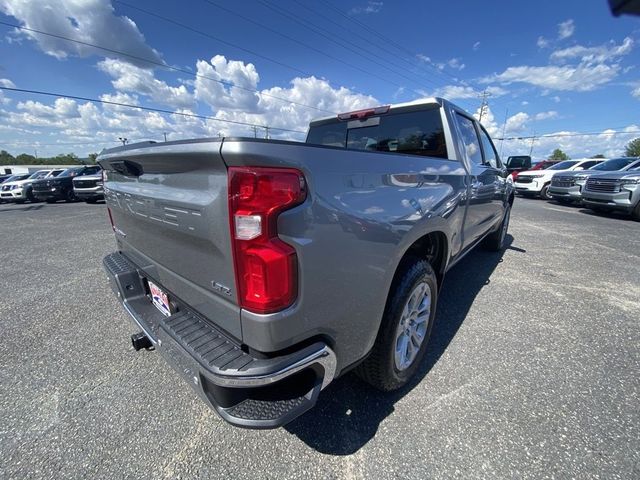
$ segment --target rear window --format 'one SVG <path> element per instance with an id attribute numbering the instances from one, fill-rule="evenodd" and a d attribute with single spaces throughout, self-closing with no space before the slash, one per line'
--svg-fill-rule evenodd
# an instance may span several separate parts
<path id="1" fill-rule="evenodd" d="M 306 143 L 339 147 L 356 150 L 400 153 L 443 158 L 447 158 L 447 152 L 441 116 L 439 107 L 432 109 L 400 113 L 391 113 L 379 116 L 368 117 L 364 120 L 339 121 L 310 127 Z"/>

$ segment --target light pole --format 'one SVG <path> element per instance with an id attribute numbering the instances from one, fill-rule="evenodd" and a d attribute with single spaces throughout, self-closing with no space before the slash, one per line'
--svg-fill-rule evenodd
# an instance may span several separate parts
<path id="1" fill-rule="evenodd" d="M 128 142 L 128 139 L 125 137 L 119 137 L 117 138 L 121 141 L 123 146 Z"/>

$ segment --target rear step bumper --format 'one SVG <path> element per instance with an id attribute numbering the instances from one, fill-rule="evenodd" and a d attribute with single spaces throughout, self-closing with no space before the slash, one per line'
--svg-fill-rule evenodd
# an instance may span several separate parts
<path id="1" fill-rule="evenodd" d="M 104 257 L 103 263 L 112 288 L 135 323 L 151 341 L 153 345 L 209 405 L 226 421 L 239 427 L 266 429 L 282 426 L 299 416 L 314 406 L 321 390 L 331 382 L 335 374 L 336 360 L 334 352 L 324 343 L 318 342 L 282 356 L 264 359 L 256 358 L 243 350 L 237 342 L 185 305 L 178 303 L 179 310 L 168 318 L 155 308 L 148 297 L 145 279 L 138 268 L 125 256 L 117 252 Z"/>

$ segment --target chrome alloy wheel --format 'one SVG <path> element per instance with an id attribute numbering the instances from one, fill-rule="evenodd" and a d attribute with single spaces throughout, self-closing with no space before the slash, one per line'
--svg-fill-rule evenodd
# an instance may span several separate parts
<path id="1" fill-rule="evenodd" d="M 402 371 L 410 367 L 415 359 L 425 338 L 431 311 L 432 298 L 430 286 L 426 282 L 421 282 L 415 287 L 410 295 L 408 300 L 402 311 L 401 318 L 396 331 L 395 352 L 394 351 L 395 366 L 397 370 Z"/>

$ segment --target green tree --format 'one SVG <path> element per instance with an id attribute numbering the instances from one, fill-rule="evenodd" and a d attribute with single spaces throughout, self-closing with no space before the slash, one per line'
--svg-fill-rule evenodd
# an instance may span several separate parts
<path id="1" fill-rule="evenodd" d="M 625 156 L 636 157 L 640 157 L 640 138 L 636 138 L 628 143 L 626 146 L 625 151 Z"/>
<path id="2" fill-rule="evenodd" d="M 88 156 L 88 163 L 91 164 L 96 164 L 96 160 L 98 155 L 97 153 L 90 153 Z"/>
<path id="3" fill-rule="evenodd" d="M 602 159 L 607 158 L 602 154 L 596 154 L 589 158 L 596 159 Z"/>
<path id="4" fill-rule="evenodd" d="M 567 160 L 571 158 L 564 152 L 560 149 L 556 148 L 548 158 L 550 160 Z"/>
<path id="5" fill-rule="evenodd" d="M 11 154 L 4 150 L 0 150 L 0 165 L 11 165 L 15 163 L 15 159 Z"/>
<path id="6" fill-rule="evenodd" d="M 36 159 L 37 158 L 32 155 L 24 153 L 23 153 L 16 156 L 16 164 L 25 165 L 31 165 L 36 164 Z"/>

